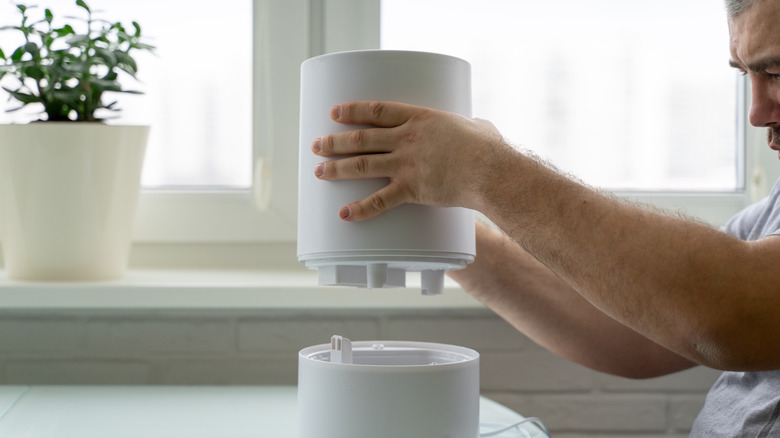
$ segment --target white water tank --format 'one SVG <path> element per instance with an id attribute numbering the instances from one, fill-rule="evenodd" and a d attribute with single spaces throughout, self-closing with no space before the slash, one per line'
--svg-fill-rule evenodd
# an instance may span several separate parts
<path id="1" fill-rule="evenodd" d="M 333 336 L 330 344 L 316 345 L 300 350 L 298 360 L 298 438 L 479 438 L 479 352 L 463 347 L 443 344 L 399 341 L 351 341 L 340 336 Z"/>
<path id="2" fill-rule="evenodd" d="M 395 101 L 449 111 L 471 118 L 471 82 L 470 65 L 462 59 L 434 53 L 380 50 L 365 50 L 324 55 L 306 60 L 301 67 L 301 102 L 300 127 L 298 225 L 298 259 L 310 269 L 318 270 L 319 284 L 376 288 L 405 287 L 406 271 L 421 271 L 422 291 L 426 294 L 442 293 L 444 271 L 463 268 L 475 258 L 475 219 L 473 211 L 462 208 L 447 208 L 408 204 L 397 207 L 375 218 L 359 222 L 348 222 L 340 219 L 338 212 L 341 207 L 364 198 L 388 184 L 387 178 L 333 181 L 323 181 L 316 178 L 313 171 L 316 164 L 327 159 L 311 153 L 311 144 L 317 137 L 365 127 L 340 124 L 329 118 L 331 106 L 350 101 Z"/>

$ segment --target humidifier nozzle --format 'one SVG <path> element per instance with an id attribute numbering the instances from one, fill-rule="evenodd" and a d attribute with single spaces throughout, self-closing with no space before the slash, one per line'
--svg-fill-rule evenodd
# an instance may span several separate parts
<path id="1" fill-rule="evenodd" d="M 331 338 L 331 344 L 330 363 L 337 363 L 350 364 L 353 362 L 352 353 L 352 345 L 350 339 L 337 335 L 333 335 Z"/>

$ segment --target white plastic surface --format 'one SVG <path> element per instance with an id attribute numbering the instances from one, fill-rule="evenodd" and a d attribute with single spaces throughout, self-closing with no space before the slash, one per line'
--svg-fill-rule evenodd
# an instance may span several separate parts
<path id="1" fill-rule="evenodd" d="M 445 110 L 471 117 L 471 81 L 469 64 L 461 59 L 432 53 L 395 51 L 369 50 L 324 55 L 304 61 L 301 68 L 301 97 L 298 232 L 298 257 L 308 268 L 321 270 L 320 284 L 344 285 L 373 288 L 402 287 L 404 283 L 395 276 L 408 271 L 442 271 L 462 268 L 475 257 L 474 216 L 472 211 L 461 208 L 441 208 L 410 204 L 400 206 L 376 218 L 361 222 L 347 222 L 339 219 L 338 212 L 343 205 L 362 199 L 386 185 L 388 181 L 383 178 L 328 182 L 317 179 L 313 172 L 314 166 L 325 159 L 311 153 L 311 145 L 315 138 L 359 128 L 361 126 L 339 124 L 330 119 L 329 112 L 332 106 L 343 102 L 368 100 L 397 101 Z M 429 293 L 440 293 L 441 288 L 433 287 Z M 347 267 L 342 268 L 322 269 L 329 266 Z"/>
<path id="2" fill-rule="evenodd" d="M 28 391 L 29 387 L 18 385 L 10 385 L 8 386 L 0 386 L 0 419 L 2 419 L 15 405 L 24 395 Z"/>
<path id="3" fill-rule="evenodd" d="M 0 437 L 57 438 L 297 438 L 296 411 L 297 399 L 295 386 L 102 386 L 98 385 L 38 386 L 0 386 L 0 420 Z M 521 415 L 485 398 L 480 398 L 480 423 L 511 424 L 523 419 Z M 535 438 L 542 436 L 531 424 L 522 426 Z M 502 436 L 517 437 L 516 433 Z"/>
<path id="4" fill-rule="evenodd" d="M 0 437 L 21 438 L 211 438 L 219 437 L 240 438 L 291 438 L 295 436 L 295 413 L 296 399 L 294 387 L 215 386 L 211 387 L 165 386 L 89 386 L 39 386 L 30 388 L 0 420 Z M 0 395 L 4 392 L 0 385 Z"/>
<path id="5" fill-rule="evenodd" d="M 390 341 L 352 341 L 352 363 L 335 363 L 330 361 L 331 343 L 309 347 L 299 352 L 298 420 L 299 438 L 363 438 L 369 436 L 373 438 L 428 438 L 432 437 L 475 438 L 479 435 L 479 354 L 472 349 L 442 344 Z"/>

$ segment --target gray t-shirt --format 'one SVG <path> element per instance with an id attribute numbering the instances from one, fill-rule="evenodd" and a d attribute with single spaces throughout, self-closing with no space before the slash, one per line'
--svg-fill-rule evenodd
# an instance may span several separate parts
<path id="1" fill-rule="evenodd" d="M 724 372 L 715 383 L 708 394 L 703 408 L 694 423 L 690 437 L 694 438 L 715 437 L 749 437 L 753 438 L 780 437 L 780 370 L 761 372 Z M 748 207 L 730 220 L 724 228 L 725 232 L 743 240 L 751 241 L 772 235 L 780 235 L 780 180 L 778 180 L 769 196 L 761 201 Z M 766 334 L 771 338 L 777 334 Z"/>

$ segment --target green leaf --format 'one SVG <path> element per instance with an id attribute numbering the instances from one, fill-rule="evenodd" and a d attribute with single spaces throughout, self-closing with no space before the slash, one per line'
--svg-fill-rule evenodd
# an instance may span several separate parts
<path id="1" fill-rule="evenodd" d="M 137 65 L 134 59 L 125 52 L 118 51 L 114 53 L 119 64 L 120 68 L 129 73 L 134 74 L 137 72 Z"/>
<path id="2" fill-rule="evenodd" d="M 87 5 L 83 0 L 77 0 L 76 3 L 76 5 L 84 9 L 88 12 L 91 12 L 90 8 Z"/>
<path id="3" fill-rule="evenodd" d="M 124 64 L 119 64 L 117 67 L 121 70 L 128 74 L 131 77 L 137 80 L 137 71 L 136 71 L 132 69 L 128 66 Z"/>
<path id="4" fill-rule="evenodd" d="M 118 76 L 116 72 L 112 70 L 111 69 L 105 76 L 100 79 L 104 80 L 113 81 L 117 80 Z"/>
<path id="5" fill-rule="evenodd" d="M 37 81 L 39 81 L 45 77 L 45 73 L 43 69 L 36 65 L 31 65 L 21 69 L 21 73 Z"/>
<path id="6" fill-rule="evenodd" d="M 84 35 L 78 35 L 74 34 L 66 40 L 67 44 L 71 46 L 72 47 L 77 47 L 89 42 L 90 40 L 88 36 Z"/>
<path id="7" fill-rule="evenodd" d="M 12 53 L 11 58 L 11 62 L 16 63 L 21 62 L 22 58 L 26 52 L 25 53 L 24 47 L 19 47 Z"/>
<path id="8" fill-rule="evenodd" d="M 18 111 L 22 109 L 27 105 L 25 104 L 24 104 L 20 106 L 19 107 L 7 109 L 6 112 L 9 113 Z"/>
<path id="9" fill-rule="evenodd" d="M 37 44 L 32 42 L 29 42 L 24 45 L 24 51 L 31 54 L 34 58 L 34 59 L 38 59 L 40 56 L 40 49 Z"/>
<path id="10" fill-rule="evenodd" d="M 117 40 L 120 44 L 124 42 L 132 41 L 134 37 L 121 30 L 116 33 Z"/>
<path id="11" fill-rule="evenodd" d="M 64 25 L 63 27 L 54 30 L 58 37 L 63 37 L 69 35 L 75 34 L 75 32 L 73 28 L 69 25 Z"/>
<path id="12" fill-rule="evenodd" d="M 136 49 L 138 49 L 145 50 L 153 52 L 156 47 L 152 45 L 141 43 L 135 43 L 130 46 Z"/>
<path id="13" fill-rule="evenodd" d="M 104 48 L 97 47 L 95 50 L 95 56 L 100 58 L 104 60 L 106 64 L 110 67 L 116 66 L 118 62 L 117 57 L 112 51 Z"/>
<path id="14" fill-rule="evenodd" d="M 67 72 L 72 74 L 73 73 L 81 75 L 88 74 L 91 64 L 87 62 L 67 62 L 62 65 L 63 69 Z"/>
<path id="15" fill-rule="evenodd" d="M 118 81 L 114 81 L 95 79 L 97 80 L 90 80 L 90 84 L 95 88 L 102 91 L 111 91 L 118 92 L 122 91 L 121 87 Z"/>
<path id="16" fill-rule="evenodd" d="M 0 26 L 0 31 L 7 30 L 20 32 L 24 37 L 23 44 L 11 53 L 9 48 L 0 52 L 0 77 L 4 80 L 13 77 L 19 85 L 10 85 L 7 90 L 11 100 L 18 102 L 13 107 L 23 107 L 31 103 L 42 103 L 49 120 L 94 120 L 94 109 L 118 110 L 116 102 L 104 104 L 103 95 L 115 92 L 138 94 L 143 92 L 132 90 L 123 90 L 119 79 L 125 79 L 124 73 L 134 78 L 138 67 L 136 61 L 131 55 L 133 50 L 146 50 L 151 51 L 155 48 L 141 40 L 142 28 L 138 22 L 132 21 L 132 28 L 121 23 L 95 18 L 87 0 L 72 0 L 82 12 L 76 17 L 64 17 L 72 23 L 89 22 L 91 28 L 86 34 L 73 29 L 76 24 L 54 26 L 54 7 L 42 7 L 42 13 L 36 13 L 34 18 L 27 15 L 35 6 L 15 5 L 21 14 L 18 26 Z M 26 0 L 10 0 L 15 3 Z M 84 17 L 83 10 L 89 15 Z"/>
<path id="17" fill-rule="evenodd" d="M 59 76 L 65 77 L 69 77 L 73 75 L 74 71 L 78 72 L 79 70 L 73 70 L 69 69 L 70 64 L 73 64 L 77 62 L 69 58 L 61 57 L 54 60 L 54 63 L 49 66 L 49 68 L 52 72 L 57 74 Z"/>
<path id="18" fill-rule="evenodd" d="M 40 98 L 31 94 L 9 89 L 10 88 L 3 87 L 4 90 L 9 93 L 12 97 L 20 102 L 25 105 L 32 103 L 40 102 L 41 100 Z"/>
<path id="19" fill-rule="evenodd" d="M 60 90 L 56 90 L 52 92 L 52 96 L 58 101 L 63 102 L 73 102 L 77 101 L 82 94 L 79 90 L 70 88 Z"/>

